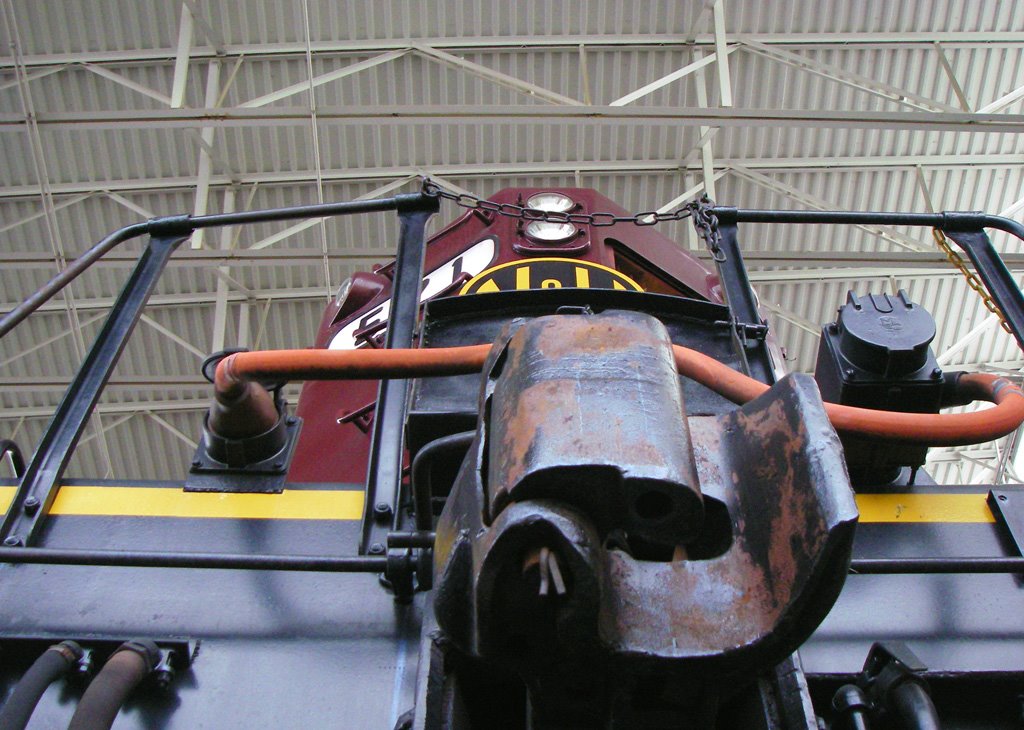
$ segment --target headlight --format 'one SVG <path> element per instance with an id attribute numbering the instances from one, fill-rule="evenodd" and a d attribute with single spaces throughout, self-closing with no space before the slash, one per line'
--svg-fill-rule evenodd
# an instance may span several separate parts
<path id="1" fill-rule="evenodd" d="M 539 221 L 533 221 L 526 225 L 525 232 L 529 238 L 546 243 L 561 243 L 569 240 L 577 234 L 577 227 L 570 223 Z M 563 194 L 552 192 L 543 192 L 533 195 L 528 199 L 526 204 L 528 208 L 548 212 L 566 213 L 576 206 L 575 201 Z"/>
<path id="2" fill-rule="evenodd" d="M 339 309 L 344 305 L 352 286 L 352 279 L 348 277 L 340 286 L 335 296 L 335 301 Z"/>
<path id="3" fill-rule="evenodd" d="M 538 210 L 549 212 L 567 212 L 577 205 L 572 199 L 565 195 L 559 193 L 549 192 L 543 192 L 531 196 L 527 201 L 527 207 Z"/>
<path id="4" fill-rule="evenodd" d="M 537 221 L 533 221 L 526 225 L 525 232 L 528 237 L 537 241 L 548 243 L 559 243 L 564 242 L 574 237 L 577 233 L 577 228 L 573 225 L 569 223 L 564 223 Z"/>

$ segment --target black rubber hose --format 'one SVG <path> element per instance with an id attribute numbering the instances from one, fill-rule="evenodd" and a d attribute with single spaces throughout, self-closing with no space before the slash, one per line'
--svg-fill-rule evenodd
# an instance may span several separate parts
<path id="1" fill-rule="evenodd" d="M 159 663 L 161 657 L 159 648 L 154 642 L 147 640 L 134 640 L 121 645 L 108 659 L 100 672 L 90 684 L 79 703 L 67 730 L 109 730 L 124 702 L 133 690 Z"/>
<path id="2" fill-rule="evenodd" d="M 25 728 L 41 696 L 53 682 L 68 672 L 83 655 L 83 651 L 79 645 L 71 641 L 65 641 L 48 648 L 29 668 L 18 683 L 10 697 L 0 710 L 0 730 L 21 730 Z"/>
<path id="3" fill-rule="evenodd" d="M 940 730 L 941 727 L 936 709 L 926 689 L 919 681 L 907 680 L 900 683 L 890 691 L 889 700 L 892 708 L 901 718 L 905 727 L 911 730 Z"/>
<path id="4" fill-rule="evenodd" d="M 836 720 L 829 726 L 831 730 L 870 730 L 868 715 L 870 704 L 863 690 L 855 685 L 850 684 L 841 686 L 833 697 L 832 704 L 837 713 Z"/>

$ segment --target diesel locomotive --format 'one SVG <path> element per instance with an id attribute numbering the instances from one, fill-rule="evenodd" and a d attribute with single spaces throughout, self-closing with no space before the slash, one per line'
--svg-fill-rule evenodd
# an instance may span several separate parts
<path id="1" fill-rule="evenodd" d="M 943 370 L 929 346 L 941 325 L 906 292 L 852 291 L 822 328 L 815 373 L 787 373 L 780 343 L 750 284 L 738 237 L 742 223 L 900 225 L 929 229 L 983 291 L 1018 343 L 1024 343 L 1024 298 L 984 232 L 993 227 L 1024 238 L 1020 223 L 978 213 L 866 213 L 744 210 L 697 199 L 673 211 L 629 212 L 596 191 L 578 188 L 512 188 L 482 199 L 425 182 L 422 192 L 392 198 L 230 214 L 157 218 L 112 233 L 0 322 L 0 337 L 115 245 L 145 235 L 147 246 L 33 455 L 16 460 L 17 478 L 0 483 L 0 727 L 353 728 L 439 730 L 589 728 L 1021 728 L 1024 705 L 1024 492 L 1018 485 L 937 485 L 924 467 L 929 447 L 994 441 L 1024 421 L 1024 396 L 1014 378 Z M 67 463 L 157 279 L 178 245 L 200 228 L 321 216 L 397 212 L 396 260 L 348 278 L 327 307 L 308 350 L 212 353 L 202 370 L 211 382 L 211 405 L 195 435 L 198 445 L 183 483 L 66 478 Z M 660 233 L 658 222 L 691 221 L 708 251 L 700 256 Z M 462 207 L 462 215 L 429 238 L 425 226 L 445 198 Z M 304 381 L 297 408 L 288 408 L 282 385 Z M 947 411 L 978 400 L 992 407 Z"/>

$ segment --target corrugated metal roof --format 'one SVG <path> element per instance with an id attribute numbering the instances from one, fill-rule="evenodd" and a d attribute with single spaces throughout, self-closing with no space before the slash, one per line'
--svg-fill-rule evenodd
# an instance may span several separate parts
<path id="1" fill-rule="evenodd" d="M 497 3 L 489 1 L 433 3 L 429 12 L 413 12 L 405 2 L 346 3 L 324 0 L 308 3 L 314 77 L 420 42 L 431 43 L 457 59 L 451 64 L 414 52 L 316 87 L 313 100 L 320 109 L 429 104 L 452 110 L 495 105 L 547 105 L 514 79 L 599 108 L 712 52 L 711 11 L 698 2 Z M 114 124 L 101 129 L 48 125 L 47 114 L 162 110 L 173 90 L 181 3 L 152 0 L 117 4 L 87 0 L 56 4 L 13 1 L 49 184 L 55 192 L 56 226 L 69 257 L 106 233 L 146 215 L 193 211 L 201 143 L 196 129 Z M 866 77 L 954 110 L 961 106 L 932 40 L 937 38 L 971 110 L 981 109 L 1024 85 L 1024 17 L 1010 3 L 938 2 L 803 2 L 784 5 L 732 0 L 725 7 L 731 85 L 736 109 L 915 113 L 907 104 L 858 87 Z M 434 119 L 377 125 L 319 120 L 317 127 L 324 200 L 350 199 L 425 171 L 483 196 L 512 185 L 594 187 L 629 210 L 647 210 L 664 204 L 701 181 L 700 127 L 663 122 L 593 124 L 585 117 L 529 123 L 450 124 L 443 114 Z M 810 198 L 836 208 L 913 210 L 938 209 L 1008 210 L 1024 195 L 1024 135 L 962 127 L 960 131 L 767 125 L 725 126 L 712 137 L 719 202 L 748 207 L 802 208 Z M 111 387 L 104 397 L 98 422 L 112 429 L 86 443 L 71 466 L 76 475 L 105 475 L 109 456 L 118 477 L 180 477 L 191 449 L 175 430 L 195 439 L 206 388 L 187 385 L 211 339 L 218 266 L 181 259 L 163 277 L 147 315 L 119 365 L 114 380 L 153 376 L 178 382 L 177 386 Z M 983 304 L 955 273 L 904 268 L 885 276 L 872 258 L 902 246 L 860 229 L 744 226 L 741 238 L 752 262 L 760 252 L 813 250 L 862 253 L 859 265 L 817 273 L 795 258 L 773 267 L 750 265 L 760 298 L 780 312 L 772 323 L 796 370 L 813 368 L 817 326 L 831 318 L 847 292 L 904 288 L 940 320 L 935 350 L 942 354 L 985 319 Z M 328 292 L 349 274 L 382 259 L 395 242 L 394 215 L 329 220 L 272 245 L 296 253 L 296 261 L 232 263 L 228 300 L 228 344 L 234 344 L 241 306 L 251 306 L 250 337 L 266 348 L 307 346 Z M 195 26 L 183 104 L 202 108 L 214 45 L 221 48 L 222 105 L 229 108 L 309 79 L 302 3 L 211 1 L 191 4 L 204 16 Z M 318 200 L 311 120 L 299 118 L 286 124 L 222 126 L 214 134 L 209 212 L 221 211 L 232 188 L 237 209 L 300 204 Z M 0 393 L 0 429 L 27 444 L 37 440 L 61 391 L 53 384 L 33 390 L 32 382 L 71 378 L 79 353 L 65 306 L 59 300 L 0 341 L 1 379 L 19 385 Z M 0 298 L 10 307 L 55 272 L 51 239 L 25 124 L 0 127 Z M 93 269 L 71 288 L 84 341 L 89 342 L 130 267 L 122 259 Z M 997 327 L 991 327 L 950 359 L 951 366 L 1024 366 L 1016 344 Z M 631 102 L 635 107 L 698 108 L 696 73 Z M 0 55 L 0 111 L 17 114 L 23 108 L 7 42 Z M 986 467 L 937 450 L 936 477 L 981 478 Z M 244 250 L 287 227 L 266 223 L 231 234 L 229 245 Z M 841 80 L 763 56 L 763 43 L 823 72 L 841 68 Z M 302 89 L 267 106 L 309 108 L 309 91 Z M 721 100 L 715 64 L 704 69 L 710 106 Z M 1001 234 L 993 238 L 1003 252 L 1022 254 L 1021 244 Z M 997 110 L 1006 116 L 1024 113 L 1024 94 Z M 691 241 L 682 223 L 664 229 L 685 247 Z M 330 282 L 317 255 L 325 236 L 330 254 Z M 995 450 L 989 445 L 968 449 L 990 463 Z M 459 212 L 446 203 L 435 227 Z M 896 230 L 930 247 L 926 233 Z M 117 421 L 148 406 L 165 424 L 143 414 Z M 220 246 L 217 234 L 207 234 L 206 248 Z"/>

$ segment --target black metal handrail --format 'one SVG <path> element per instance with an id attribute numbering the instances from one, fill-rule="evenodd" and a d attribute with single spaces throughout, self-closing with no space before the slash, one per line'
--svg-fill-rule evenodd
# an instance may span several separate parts
<path id="1" fill-rule="evenodd" d="M 425 222 L 438 208 L 438 198 L 421 194 L 407 194 L 390 198 L 200 216 L 170 216 L 130 225 L 107 236 L 20 305 L 0 319 L 0 338 L 119 243 L 147 234 L 151 239 L 60 405 L 22 478 L 0 528 L 0 542 L 9 549 L 0 549 L 0 562 L 93 565 L 383 572 L 389 566 L 408 561 L 407 549 L 427 546 L 423 537 L 387 540 L 397 527 L 403 451 L 403 422 L 408 388 L 404 381 L 381 381 L 360 541 L 360 553 L 387 551 L 387 555 L 337 557 L 74 550 L 29 547 L 38 537 L 71 454 L 155 284 L 174 250 L 195 230 L 221 226 L 395 210 L 399 213 L 401 228 L 389 320 L 388 347 L 409 346 L 415 325 L 425 248 Z M 873 212 L 754 210 L 715 206 L 708 211 L 724 223 L 754 222 L 767 223 L 906 225 L 941 229 L 965 251 L 1024 349 L 1024 297 L 982 229 L 995 227 L 1024 240 L 1024 226 L 1010 219 L 979 213 L 918 214 Z M 1024 558 L 895 558 L 854 560 L 850 570 L 856 573 L 936 572 L 1024 572 Z"/>
<path id="2" fill-rule="evenodd" d="M 396 210 L 402 227 L 397 251 L 411 262 L 396 274 L 394 288 L 403 292 L 403 301 L 412 296 L 413 306 L 393 307 L 388 322 L 393 332 L 406 333 L 410 340 L 418 311 L 415 304 L 422 275 L 425 221 L 440 206 L 436 198 L 417 193 L 378 199 L 200 216 L 169 216 L 127 226 L 107 236 L 0 321 L 0 336 L 7 332 L 117 245 L 148 233 L 150 239 L 79 370 L 69 386 L 26 470 L 0 527 L 0 541 L 3 547 L 25 550 L 37 540 L 59 488 L 60 481 L 79 438 L 159 278 L 175 249 L 196 230 L 222 226 Z M 396 407 L 378 415 L 377 430 L 402 443 L 404 399 L 395 395 Z M 384 480 L 372 468 L 367 486 L 367 504 L 377 504 L 376 490 Z M 393 486 L 383 483 L 384 498 L 396 501 L 401 474 L 400 462 Z M 364 518 L 363 533 L 389 527 Z M 405 392 L 405 386 L 389 386 L 384 380 L 380 388 Z M 14 550 L 0 552 L 0 562 L 14 555 Z"/>
<path id="3" fill-rule="evenodd" d="M 1020 347 L 1024 351 L 1024 299 L 1015 281 L 984 231 L 987 227 L 1002 230 L 1024 241 L 1024 225 L 1011 219 L 979 212 L 904 213 L 884 212 L 810 211 L 737 209 L 732 207 L 716 206 L 709 210 L 723 223 L 824 224 L 868 225 L 898 225 L 934 228 L 942 231 L 964 251 L 976 268 L 986 288 L 1000 309 Z"/>

